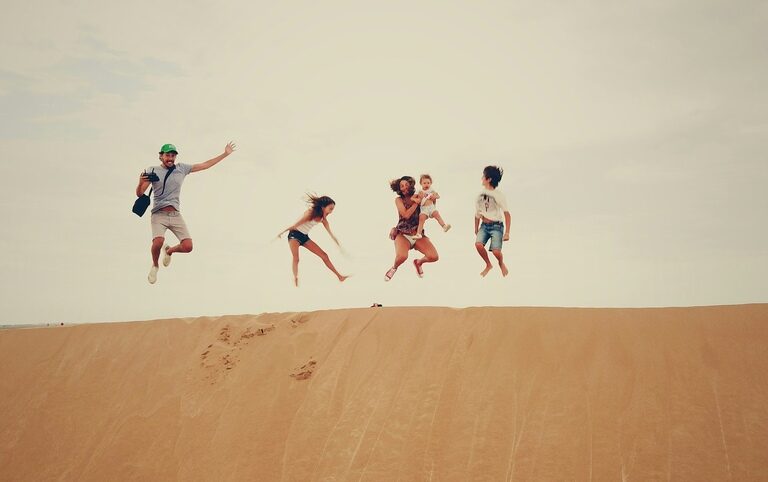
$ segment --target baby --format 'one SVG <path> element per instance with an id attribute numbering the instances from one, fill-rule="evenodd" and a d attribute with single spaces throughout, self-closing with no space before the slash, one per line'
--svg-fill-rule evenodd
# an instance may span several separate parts
<path id="1" fill-rule="evenodd" d="M 436 219 L 446 233 L 452 226 L 445 223 L 436 208 L 436 202 L 440 197 L 438 193 L 431 188 L 432 184 L 432 177 L 428 174 L 424 174 L 420 176 L 420 183 L 422 190 L 418 192 L 412 197 L 412 201 L 420 203 L 420 209 L 419 222 L 417 232 L 414 236 L 415 240 L 423 237 L 423 229 L 426 219 L 431 217 Z"/>

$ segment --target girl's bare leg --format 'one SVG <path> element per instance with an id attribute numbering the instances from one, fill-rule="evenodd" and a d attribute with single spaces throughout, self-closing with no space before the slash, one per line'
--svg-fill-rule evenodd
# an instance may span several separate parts
<path id="1" fill-rule="evenodd" d="M 292 269 L 294 277 L 294 283 L 298 288 L 298 275 L 299 253 L 299 247 L 300 245 L 298 241 L 294 239 L 289 240 L 289 245 L 292 255 Z"/>
<path id="2" fill-rule="evenodd" d="M 340 282 L 342 282 L 349 277 L 346 275 L 341 275 L 336 269 L 330 260 L 329 256 L 313 241 L 309 239 L 303 246 L 313 253 L 320 257 L 327 267 L 336 275 Z"/>

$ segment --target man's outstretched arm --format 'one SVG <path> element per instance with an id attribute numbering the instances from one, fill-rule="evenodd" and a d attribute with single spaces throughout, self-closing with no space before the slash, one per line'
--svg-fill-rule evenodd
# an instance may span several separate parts
<path id="1" fill-rule="evenodd" d="M 235 142 L 229 142 L 226 146 L 223 153 L 209 160 L 202 163 L 194 164 L 192 167 L 191 172 L 195 172 L 204 170 L 209 168 L 213 166 L 222 160 L 233 152 L 236 148 Z"/>

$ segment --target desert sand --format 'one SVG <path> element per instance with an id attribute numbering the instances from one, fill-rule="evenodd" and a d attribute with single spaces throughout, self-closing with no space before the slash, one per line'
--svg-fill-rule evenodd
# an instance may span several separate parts
<path id="1" fill-rule="evenodd" d="M 7 481 L 73 480 L 244 481 L 448 480 L 452 481 L 653 480 L 768 480 L 768 304 L 756 305 L 650 309 L 497 308 L 377 308 L 111 323 L 0 331 L 0 479 Z"/>

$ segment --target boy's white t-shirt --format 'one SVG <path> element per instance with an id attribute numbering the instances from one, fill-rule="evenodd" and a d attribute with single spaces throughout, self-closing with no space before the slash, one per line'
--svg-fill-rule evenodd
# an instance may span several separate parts
<path id="1" fill-rule="evenodd" d="M 491 190 L 484 188 L 477 197 L 476 206 L 476 212 L 475 217 L 478 218 L 484 217 L 491 221 L 505 222 L 505 218 L 504 213 L 509 211 L 506 198 L 503 193 L 497 189 Z"/>

